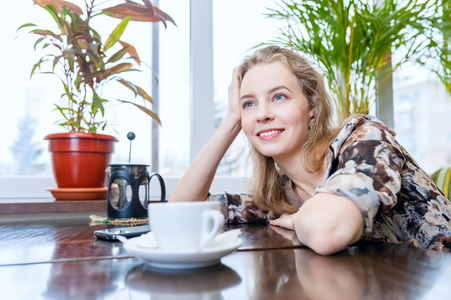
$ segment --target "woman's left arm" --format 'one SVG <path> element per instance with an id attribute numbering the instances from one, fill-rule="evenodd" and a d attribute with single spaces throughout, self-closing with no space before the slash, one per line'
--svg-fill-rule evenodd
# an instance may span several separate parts
<path id="1" fill-rule="evenodd" d="M 326 255 L 335 253 L 344 249 L 351 244 L 359 240 L 363 232 L 364 226 L 364 220 L 358 207 L 347 197 L 326 193 L 318 193 L 303 204 L 297 213 L 290 215 L 284 215 L 277 219 L 270 221 L 270 224 L 286 228 L 295 230 L 299 241 L 319 254 Z"/>
<path id="2" fill-rule="evenodd" d="M 278 220 L 271 221 L 271 224 L 280 226 L 295 230 L 300 242 L 321 254 L 331 254 L 339 251 L 358 240 L 364 231 L 368 233 L 372 232 L 373 220 L 377 214 L 382 214 L 397 204 L 397 196 L 401 189 L 402 181 L 402 171 L 407 160 L 405 152 L 390 133 L 386 126 L 376 119 L 368 117 L 363 117 L 354 120 L 344 127 L 337 140 L 337 144 L 333 145 L 333 160 L 334 169 L 326 181 L 316 188 L 315 195 L 304 203 L 296 214 L 284 216 Z"/>

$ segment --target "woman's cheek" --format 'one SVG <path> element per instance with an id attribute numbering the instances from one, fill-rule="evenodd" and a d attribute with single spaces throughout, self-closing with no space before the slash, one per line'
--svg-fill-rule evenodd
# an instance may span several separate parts
<path id="1" fill-rule="evenodd" d="M 251 140 L 252 135 L 252 131 L 253 132 L 248 120 L 249 119 L 245 118 L 247 117 L 242 115 L 241 122 L 242 129 L 244 133 L 249 140 Z"/>

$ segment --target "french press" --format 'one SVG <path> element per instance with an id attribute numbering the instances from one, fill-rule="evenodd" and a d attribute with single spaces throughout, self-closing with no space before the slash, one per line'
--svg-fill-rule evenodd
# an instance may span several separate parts
<path id="1" fill-rule="evenodd" d="M 158 173 L 153 173 L 149 174 L 148 170 L 150 166 L 143 164 L 114 164 L 109 165 L 108 184 L 108 208 L 107 212 L 108 218 L 120 219 L 139 218 L 147 218 L 147 207 L 150 200 L 150 184 L 153 177 L 157 178 L 159 182 L 161 191 L 161 196 L 160 201 L 164 203 L 166 195 L 164 180 Z"/>
<path id="2" fill-rule="evenodd" d="M 150 196 L 151 178 L 156 177 L 159 181 L 161 193 L 161 202 L 166 202 L 166 192 L 163 178 L 157 173 L 149 174 L 149 165 L 143 164 L 130 164 L 131 156 L 131 143 L 135 136 L 134 132 L 128 132 L 127 137 L 130 141 L 129 164 L 110 164 L 107 170 L 108 174 L 108 193 L 107 200 L 108 204 L 107 211 L 108 218 L 116 219 L 147 218 L 147 207 L 150 200 Z"/>

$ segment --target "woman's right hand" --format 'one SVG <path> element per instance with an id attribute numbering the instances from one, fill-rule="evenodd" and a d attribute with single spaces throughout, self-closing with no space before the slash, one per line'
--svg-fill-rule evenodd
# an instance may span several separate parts
<path id="1" fill-rule="evenodd" d="M 239 79 L 238 74 L 239 67 L 234 67 L 233 72 L 232 79 L 228 89 L 228 116 L 229 116 L 234 119 L 237 123 L 241 123 L 241 119 L 240 98 L 240 83 Z"/>

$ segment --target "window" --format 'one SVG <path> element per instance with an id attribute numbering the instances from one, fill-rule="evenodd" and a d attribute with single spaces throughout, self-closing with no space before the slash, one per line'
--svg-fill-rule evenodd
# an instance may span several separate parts
<path id="1" fill-rule="evenodd" d="M 278 27 L 274 20 L 263 17 L 267 8 L 276 5 L 273 0 L 214 0 L 174 0 L 168 1 L 160 0 L 158 6 L 174 18 L 177 28 L 170 23 L 166 30 L 160 24 L 159 37 L 159 90 L 160 116 L 163 124 L 159 133 L 159 172 L 165 179 L 169 194 L 194 158 L 220 123 L 227 109 L 227 89 L 231 79 L 232 68 L 240 63 L 245 55 L 254 52 L 252 48 L 278 34 Z M 14 11 L 21 4 L 21 14 L 6 14 L 0 21 L 4 41 L 10 41 L 0 51 L 2 57 L 0 79 L 1 142 L 0 147 L 0 201 L 17 198 L 52 199 L 46 188 L 55 187 L 51 169 L 47 143 L 43 138 L 46 134 L 62 130 L 53 123 L 60 117 L 51 104 L 59 99 L 60 83 L 49 75 L 36 75 L 30 82 L 29 77 L 32 66 L 40 56 L 32 50 L 34 39 L 22 33 L 17 39 L 16 28 L 29 21 L 36 24 L 53 23 L 45 11 L 34 5 L 31 0 L 22 0 L 18 2 L 4 2 L 5 11 Z M 407 69 L 396 73 L 394 79 L 394 108 L 396 137 L 429 174 L 439 167 L 451 164 L 451 131 L 446 123 L 451 107 L 451 102 L 441 83 L 432 75 L 425 76 L 425 70 Z M 113 112 L 112 131 L 107 132 L 120 138 L 112 163 L 128 163 L 129 145 L 126 135 L 130 130 L 137 134 L 132 146 L 132 162 L 150 164 L 152 155 L 151 120 L 132 106 L 118 105 Z M 222 162 L 212 188 L 212 192 L 244 192 L 243 179 L 246 173 L 247 140 L 240 134 Z M 152 58 L 152 25 L 145 23 L 130 23 L 123 38 L 136 46 L 142 60 L 150 65 Z M 149 69 L 143 73 L 134 75 L 142 86 L 150 92 L 153 72 Z M 205 60 L 192 50 L 196 47 L 205 47 Z M 201 93 L 193 98 L 193 81 L 198 84 L 194 91 Z M 192 45 L 190 40 L 201 40 L 201 44 Z M 117 20 L 111 19 L 106 26 L 110 24 L 117 24 Z M 205 109 L 211 109 L 211 113 L 204 114 Z M 204 79 L 205 69 L 210 76 Z M 76 0 L 82 6 L 84 1 Z M 213 64 L 203 64 L 211 60 Z"/>
<path id="2" fill-rule="evenodd" d="M 178 177 L 182 176 L 188 167 L 190 162 L 189 150 L 190 146 L 190 113 L 190 83 L 189 79 L 190 69 L 190 50 L 189 46 L 190 26 L 190 2 L 185 0 L 167 1 L 160 0 L 159 7 L 164 11 L 171 15 L 177 24 L 177 28 L 171 25 L 165 31 L 164 26 L 160 25 L 160 68 L 159 72 L 160 104 L 160 115 L 162 122 L 159 135 L 159 172 L 164 177 Z"/>
<path id="3" fill-rule="evenodd" d="M 431 174 L 441 167 L 451 166 L 451 128 L 448 122 L 451 111 L 451 99 L 444 86 L 434 74 L 424 68 L 408 66 L 395 73 L 393 86 L 394 92 L 394 109 L 396 138 L 401 144 L 414 158 L 427 173 Z"/>

